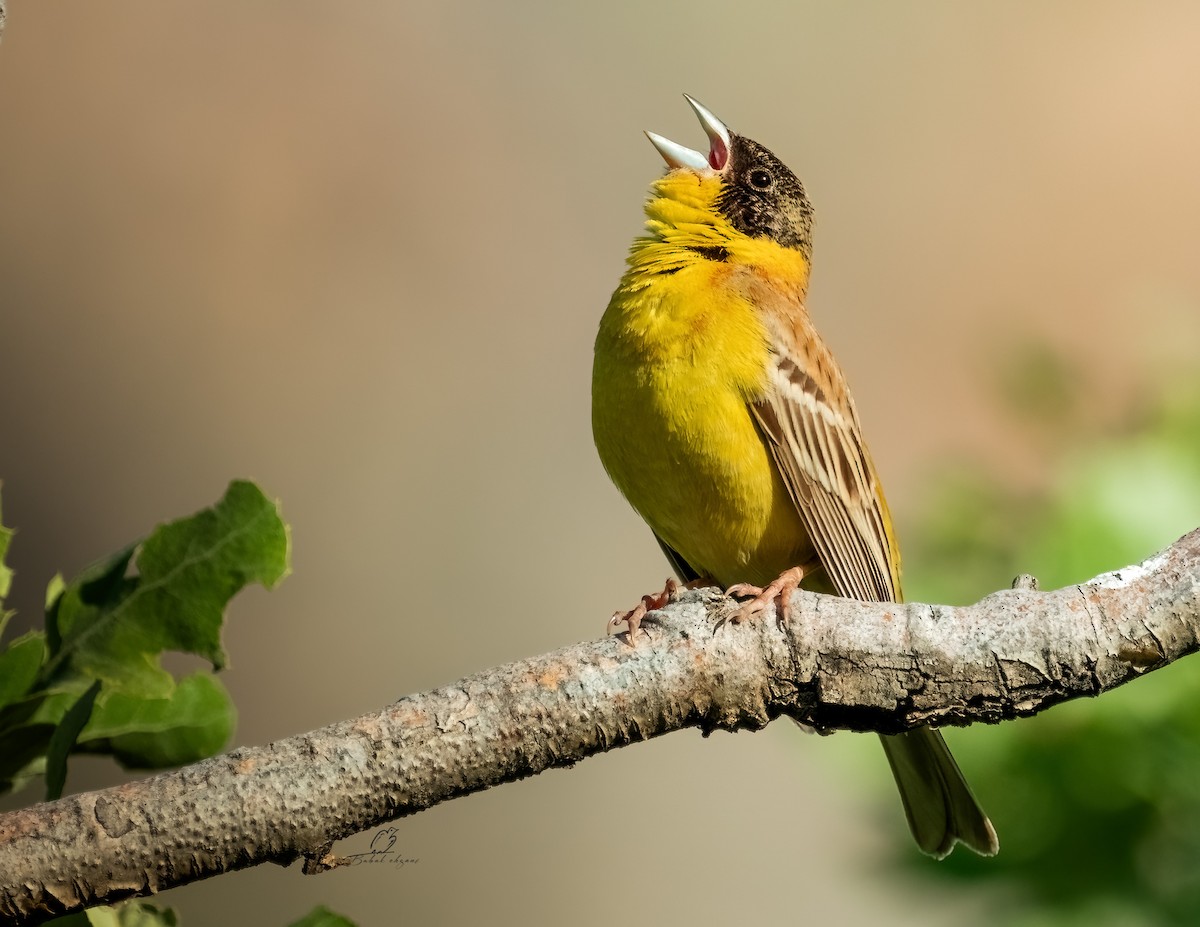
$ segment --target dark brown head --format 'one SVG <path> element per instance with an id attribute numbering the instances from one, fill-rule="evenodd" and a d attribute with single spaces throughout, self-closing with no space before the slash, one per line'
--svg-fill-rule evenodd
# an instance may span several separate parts
<path id="1" fill-rule="evenodd" d="M 716 201 L 716 207 L 734 228 L 751 237 L 771 239 L 782 246 L 800 251 L 807 260 L 811 260 L 813 211 L 802 185 L 796 175 L 766 147 L 750 139 L 732 132 L 703 105 L 685 94 L 709 138 L 710 148 L 707 156 L 650 132 L 646 133 L 670 168 L 689 170 L 704 176 L 718 175 L 724 186 Z"/>

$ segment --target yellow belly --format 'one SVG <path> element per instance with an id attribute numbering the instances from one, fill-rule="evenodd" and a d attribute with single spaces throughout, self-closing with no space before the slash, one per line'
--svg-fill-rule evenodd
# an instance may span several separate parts
<path id="1" fill-rule="evenodd" d="M 767 583 L 785 569 L 811 558 L 812 550 L 800 520 L 747 406 L 764 389 L 768 358 L 768 336 L 753 308 L 739 295 L 721 285 L 728 268 L 705 260 L 639 286 L 623 284 L 613 296 L 597 338 L 593 382 L 593 433 L 602 462 L 615 484 L 658 536 L 699 572 L 727 586 L 735 582 Z"/>

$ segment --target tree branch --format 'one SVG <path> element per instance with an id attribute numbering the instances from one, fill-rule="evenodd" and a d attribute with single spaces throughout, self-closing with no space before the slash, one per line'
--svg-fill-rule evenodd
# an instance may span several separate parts
<path id="1" fill-rule="evenodd" d="M 447 800 L 681 728 L 758 729 L 783 713 L 823 731 L 846 729 L 891 732 L 926 723 L 960 725 L 1031 715 L 1070 698 L 1096 695 L 1198 649 L 1200 634 L 1200 528 L 1148 561 L 1056 592 L 1003 591 L 968 607 L 862 603 L 804 592 L 796 593 L 792 621 L 781 630 L 772 619 L 736 626 L 724 622 L 732 603 L 711 589 L 689 592 L 642 627 L 649 629 L 630 647 L 625 635 L 581 644 L 476 674 L 447 687 L 401 699 L 383 710 L 265 746 L 245 749 L 125 786 L 72 796 L 0 816 L 0 918 L 19 925 L 269 861 L 284 864 L 307 856 L 306 872 L 337 866 L 332 842 Z"/>

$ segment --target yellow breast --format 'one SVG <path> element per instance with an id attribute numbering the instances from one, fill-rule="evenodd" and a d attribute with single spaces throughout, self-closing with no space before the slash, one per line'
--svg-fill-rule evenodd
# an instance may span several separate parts
<path id="1" fill-rule="evenodd" d="M 596 344 L 593 377 L 593 433 L 600 457 L 612 480 L 657 535 L 699 572 L 725 585 L 742 581 L 765 585 L 787 567 L 806 560 L 812 553 L 804 529 L 747 406 L 764 391 L 769 353 L 768 334 L 753 307 L 729 282 L 736 269 L 727 263 L 674 254 L 666 271 L 635 262 L 614 294 L 602 320 Z"/>

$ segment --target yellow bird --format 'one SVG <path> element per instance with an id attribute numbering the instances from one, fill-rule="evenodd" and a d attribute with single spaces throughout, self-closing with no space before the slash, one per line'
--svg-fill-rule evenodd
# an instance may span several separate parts
<path id="1" fill-rule="evenodd" d="M 861 600 L 900 601 L 900 560 L 890 515 L 843 373 L 811 322 L 805 301 L 811 266 L 812 208 L 798 177 L 765 147 L 733 132 L 698 102 L 687 96 L 710 141 L 707 155 L 647 132 L 668 166 L 645 204 L 647 235 L 634 240 L 626 270 L 603 316 L 595 345 L 592 418 L 595 443 L 610 478 L 651 528 L 672 565 L 685 581 L 714 581 L 735 594 L 751 596 L 734 620 L 758 614 L 778 598 L 782 606 L 797 585 Z M 985 856 L 998 851 L 997 837 L 939 733 L 927 727 L 882 739 L 913 834 L 923 852 L 943 858 L 958 840 Z M 647 607 L 660 607 L 668 597 L 670 583 L 662 596 L 649 596 L 627 616 L 633 634 Z"/>

